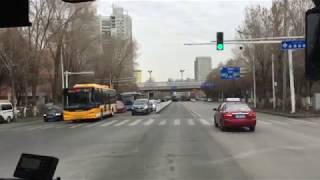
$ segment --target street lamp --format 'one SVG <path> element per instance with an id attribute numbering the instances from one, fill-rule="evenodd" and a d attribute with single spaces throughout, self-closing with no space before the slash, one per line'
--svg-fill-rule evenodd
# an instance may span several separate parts
<path id="1" fill-rule="evenodd" d="M 148 70 L 149 76 L 149 80 L 151 83 L 152 79 L 152 73 L 153 71 L 152 70 Z"/>
<path id="2" fill-rule="evenodd" d="M 182 69 L 181 71 L 180 69 L 181 77 L 181 81 L 183 81 L 183 73 L 186 71 Z"/>

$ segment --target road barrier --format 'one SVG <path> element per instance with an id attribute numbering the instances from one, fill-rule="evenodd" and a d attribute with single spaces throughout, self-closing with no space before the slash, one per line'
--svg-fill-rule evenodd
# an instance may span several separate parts
<path id="1" fill-rule="evenodd" d="M 164 102 L 158 104 L 156 109 L 156 113 L 159 113 L 172 103 L 171 99 L 170 101 Z"/>

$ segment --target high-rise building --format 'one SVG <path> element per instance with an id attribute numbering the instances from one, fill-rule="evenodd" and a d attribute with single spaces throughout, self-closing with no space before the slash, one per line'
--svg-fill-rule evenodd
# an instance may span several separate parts
<path id="1" fill-rule="evenodd" d="M 104 16 L 100 17 L 100 23 L 102 38 L 104 39 L 115 38 L 119 38 L 124 40 L 128 40 L 132 39 L 132 20 L 130 16 L 126 13 L 125 12 L 123 8 L 115 6 L 113 6 L 113 11 L 111 15 L 112 16 Z"/>
<path id="2" fill-rule="evenodd" d="M 203 82 L 206 81 L 207 76 L 208 76 L 212 69 L 212 62 L 211 57 L 196 57 L 196 59 L 194 63 L 194 67 L 195 79 L 197 81 Z"/>

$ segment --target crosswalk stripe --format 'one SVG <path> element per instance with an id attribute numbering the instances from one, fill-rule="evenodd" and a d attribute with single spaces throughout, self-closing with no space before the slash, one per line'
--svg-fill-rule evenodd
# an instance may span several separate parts
<path id="1" fill-rule="evenodd" d="M 203 125 L 210 125 L 209 122 L 204 119 L 199 119 Z"/>
<path id="2" fill-rule="evenodd" d="M 112 120 L 112 121 L 102 124 L 101 127 L 105 127 L 115 123 L 119 120 Z"/>
<path id="3" fill-rule="evenodd" d="M 196 124 L 194 122 L 193 119 L 189 119 L 188 122 L 188 124 L 192 126 Z"/>
<path id="4" fill-rule="evenodd" d="M 149 119 L 148 121 L 143 124 L 146 126 L 147 126 L 151 125 L 154 121 L 154 119 Z"/>
<path id="5" fill-rule="evenodd" d="M 84 127 L 88 128 L 96 126 L 98 126 L 102 123 L 100 122 L 95 122 L 95 123 L 85 126 Z"/>
<path id="6" fill-rule="evenodd" d="M 162 120 L 159 124 L 160 126 L 164 126 L 166 124 L 167 120 Z"/>
<path id="7" fill-rule="evenodd" d="M 40 128 L 44 126 L 42 125 L 39 126 L 28 128 L 29 131 L 35 130 Z"/>
<path id="8" fill-rule="evenodd" d="M 69 128 L 73 129 L 84 125 L 85 124 L 76 124 L 78 125 L 74 125 Z"/>
<path id="9" fill-rule="evenodd" d="M 139 119 L 135 121 L 128 125 L 130 126 L 134 126 L 138 124 L 143 120 Z"/>
<path id="10" fill-rule="evenodd" d="M 40 128 L 38 128 L 42 130 L 49 129 L 55 127 L 55 125 L 47 125 L 49 126 L 45 126 Z"/>
<path id="11" fill-rule="evenodd" d="M 174 125 L 177 126 L 181 125 L 180 124 L 180 119 L 175 119 L 174 121 Z"/>
<path id="12" fill-rule="evenodd" d="M 125 124 L 128 122 L 129 122 L 129 120 L 125 120 L 119 123 L 114 125 L 115 126 L 117 127 Z"/>

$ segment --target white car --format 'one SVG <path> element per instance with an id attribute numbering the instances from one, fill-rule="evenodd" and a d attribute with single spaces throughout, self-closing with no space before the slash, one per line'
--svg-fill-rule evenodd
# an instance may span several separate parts
<path id="1" fill-rule="evenodd" d="M 7 101 L 0 101 L 0 121 L 3 121 L 8 123 L 12 121 L 14 118 L 13 107 L 11 103 Z"/>

